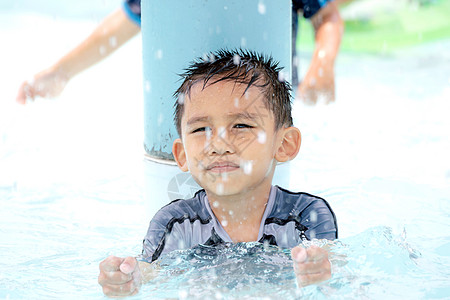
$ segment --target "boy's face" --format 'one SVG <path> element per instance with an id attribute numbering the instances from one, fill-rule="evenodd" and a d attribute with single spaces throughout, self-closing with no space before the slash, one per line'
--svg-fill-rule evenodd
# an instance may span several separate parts
<path id="1" fill-rule="evenodd" d="M 192 86 L 190 97 L 186 97 L 183 116 L 181 120 L 181 134 L 182 140 L 175 141 L 173 150 L 180 168 L 184 171 L 189 170 L 194 178 L 207 192 L 219 195 L 235 195 L 256 188 L 262 184 L 271 185 L 274 169 L 276 163 L 275 156 L 283 140 L 283 133 L 285 129 L 275 130 L 274 115 L 264 104 L 263 96 L 258 88 L 252 87 L 244 94 L 246 85 L 241 84 L 230 81 L 222 81 L 208 86 L 202 90 L 203 81 Z"/>

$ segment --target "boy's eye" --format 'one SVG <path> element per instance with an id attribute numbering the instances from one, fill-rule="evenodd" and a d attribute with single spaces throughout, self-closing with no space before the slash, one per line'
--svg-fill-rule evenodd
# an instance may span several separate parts
<path id="1" fill-rule="evenodd" d="M 239 128 L 237 129 L 242 128 L 253 128 L 255 127 L 247 124 L 237 124 L 233 126 L 235 127 L 233 128 Z"/>
<path id="2" fill-rule="evenodd" d="M 211 131 L 212 130 L 208 127 L 200 127 L 192 131 L 192 133 L 203 132 L 207 131 Z"/>

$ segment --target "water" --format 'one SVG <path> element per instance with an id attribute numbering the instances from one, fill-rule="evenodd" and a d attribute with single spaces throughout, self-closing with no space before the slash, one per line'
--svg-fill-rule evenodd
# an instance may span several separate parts
<path id="1" fill-rule="evenodd" d="M 450 69 L 449 42 L 445 40 L 385 55 L 372 55 L 341 53 L 337 63 L 337 100 L 335 104 L 310 107 L 295 103 L 295 122 L 304 135 L 300 155 L 291 164 L 290 188 L 315 194 L 328 199 L 337 216 L 341 240 L 332 245 L 333 278 L 328 283 L 299 290 L 295 288 L 288 252 L 253 244 L 242 244 L 226 247 L 220 251 L 201 248 L 167 255 L 161 261 L 162 270 L 157 280 L 143 287 L 136 299 L 157 297 L 230 299 L 257 297 L 273 299 L 302 297 L 314 299 L 444 299 L 450 296 L 450 177 L 449 154 Z M 145 208 L 149 200 L 143 198 L 145 182 L 142 142 L 142 98 L 140 41 L 136 38 L 105 61 L 74 78 L 58 100 L 41 100 L 25 107 L 16 106 L 14 99 L 21 80 L 45 67 L 89 33 L 101 17 L 88 15 L 65 18 L 2 6 L 0 17 L 0 32 L 4 42 L 1 49 L 0 158 L 0 299 L 105 299 L 97 283 L 98 263 L 110 254 L 123 256 L 139 254 L 148 223 Z M 103 1 L 92 1 L 102 13 L 107 14 Z M 309 53 L 301 53 L 301 65 L 307 64 Z"/>
<path id="2" fill-rule="evenodd" d="M 429 285 L 423 281 L 431 277 L 449 276 L 448 269 L 437 273 L 422 266 L 428 263 L 417 250 L 407 243 L 404 235 L 395 235 L 389 227 L 376 227 L 351 237 L 332 242 L 322 242 L 316 241 L 310 242 L 322 246 L 327 245 L 331 250 L 330 260 L 333 266 L 334 277 L 326 283 L 301 289 L 297 288 L 293 272 L 289 251 L 257 243 L 243 243 L 212 248 L 207 246 L 198 246 L 191 250 L 177 251 L 163 256 L 158 264 L 161 270 L 155 280 L 143 288 L 142 293 L 150 297 L 171 297 L 207 299 L 219 299 L 223 297 L 233 299 L 251 299 L 255 297 L 269 299 L 294 299 L 298 298 L 315 299 L 358 299 L 368 297 L 421 299 L 435 295 L 426 292 L 439 286 L 446 288 L 441 282 Z M 405 274 L 410 280 L 405 281 Z"/>

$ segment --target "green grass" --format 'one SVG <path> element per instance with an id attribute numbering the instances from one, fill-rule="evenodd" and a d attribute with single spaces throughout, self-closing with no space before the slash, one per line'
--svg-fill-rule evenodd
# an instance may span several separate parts
<path id="1" fill-rule="evenodd" d="M 450 0 L 441 0 L 415 9 L 409 7 L 395 13 L 382 15 L 377 15 L 369 20 L 353 20 L 345 21 L 345 31 L 341 46 L 341 51 L 352 52 L 377 53 L 388 53 L 399 49 L 445 38 L 450 38 Z M 302 20 L 298 42 L 298 46 L 302 49 L 311 50 L 313 47 L 313 30 L 311 25 L 307 20 Z"/>

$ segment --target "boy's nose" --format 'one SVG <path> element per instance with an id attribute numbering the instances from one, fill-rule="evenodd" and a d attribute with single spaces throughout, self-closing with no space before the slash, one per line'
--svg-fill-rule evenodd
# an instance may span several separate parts
<path id="1" fill-rule="evenodd" d="M 229 140 L 229 135 L 227 131 L 223 128 L 219 128 L 215 134 L 213 136 L 211 140 L 211 144 L 209 146 L 209 153 L 214 155 L 221 155 L 225 154 L 230 153 L 230 154 L 235 152 L 233 143 Z"/>

